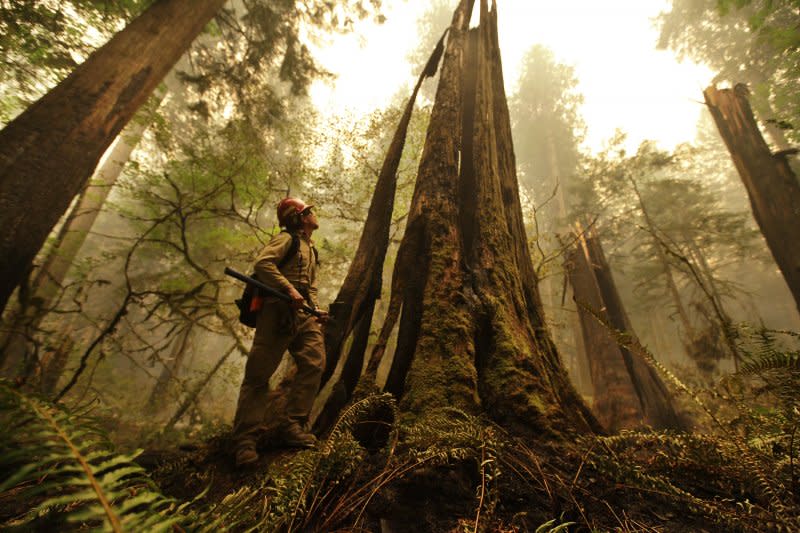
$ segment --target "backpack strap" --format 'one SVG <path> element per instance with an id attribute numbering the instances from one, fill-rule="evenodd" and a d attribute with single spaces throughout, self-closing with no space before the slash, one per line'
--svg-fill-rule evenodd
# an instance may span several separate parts
<path id="1" fill-rule="evenodd" d="M 286 265 L 286 263 L 294 257 L 297 253 L 299 249 L 300 243 L 300 238 L 296 233 L 292 233 L 285 230 L 282 231 L 290 234 L 292 241 L 290 246 L 283 258 L 279 261 L 277 265 L 279 269 Z"/>

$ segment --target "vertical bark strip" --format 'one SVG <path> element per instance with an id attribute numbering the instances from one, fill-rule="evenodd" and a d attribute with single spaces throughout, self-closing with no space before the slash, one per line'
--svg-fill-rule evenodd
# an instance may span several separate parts
<path id="1" fill-rule="evenodd" d="M 478 342 L 479 388 L 484 407 L 495 420 L 511 427 L 558 431 L 569 428 L 589 429 L 595 422 L 569 381 L 546 329 L 536 277 L 527 243 L 519 194 L 509 116 L 503 85 L 502 66 L 498 42 L 496 5 L 490 11 L 485 0 L 481 4 L 481 21 L 477 54 L 478 73 L 474 114 L 474 152 L 468 156 L 474 161 L 476 187 L 472 198 L 463 198 L 464 203 L 475 202 L 477 227 L 470 267 L 474 292 L 480 301 L 481 322 L 487 323 Z"/>
<path id="2" fill-rule="evenodd" d="M 462 103 L 462 69 L 472 1 L 462 0 L 453 17 L 436 96 L 411 206 L 407 232 L 403 240 L 414 253 L 403 253 L 403 259 L 413 261 L 413 270 L 407 267 L 398 342 L 386 388 L 401 397 L 401 408 L 407 412 L 418 414 L 437 407 L 450 406 L 477 413 L 479 405 L 474 364 L 473 324 L 469 300 L 462 289 L 468 284 L 464 276 L 457 200 L 459 187 L 459 168 L 465 156 L 461 153 Z"/>
<path id="3" fill-rule="evenodd" d="M 397 174 L 417 94 L 424 80 L 435 75 L 444 49 L 445 33 L 438 42 L 416 84 L 409 99 L 391 142 L 382 166 L 356 253 L 338 295 L 331 308 L 332 321 L 325 327 L 326 367 L 322 377 L 322 387 L 327 383 L 338 364 L 342 347 L 350 334 L 354 336 L 340 379 L 333 387 L 333 391 L 317 420 L 316 426 L 317 432 L 324 432 L 335 421 L 335 417 L 350 399 L 358 383 L 368 342 L 376 300 L 380 298 L 382 287 L 382 272 L 389 241 L 390 228 L 396 190 Z M 390 316 L 399 312 L 399 300 L 395 297 L 390 307 Z M 398 254 L 398 264 L 402 264 L 399 258 L 406 254 Z"/>
<path id="4" fill-rule="evenodd" d="M 754 216 L 787 283 L 800 313 L 800 211 L 800 185 L 785 156 L 771 153 L 759 130 L 746 96 L 746 89 L 738 84 L 735 88 L 719 90 L 712 86 L 704 91 L 705 100 L 748 193 Z"/>
<path id="5" fill-rule="evenodd" d="M 11 292 L 19 284 L 26 269 L 73 198 L 89 179 L 103 153 L 181 55 L 226 0 L 158 0 L 140 16 L 94 53 L 68 77 L 0 131 L 0 225 L 3 229 L 0 239 L 0 312 L 4 309 Z"/>
<path id="6" fill-rule="evenodd" d="M 323 386 L 330 378 L 339 360 L 342 345 L 357 323 L 365 317 L 371 323 L 375 301 L 380 298 L 382 286 L 382 273 L 386 252 L 388 248 L 390 228 L 397 182 L 397 173 L 405 143 L 409 124 L 418 92 L 424 80 L 435 75 L 444 47 L 444 34 L 433 51 L 410 96 L 389 147 L 378 178 L 360 241 L 347 275 L 331 308 L 332 320 L 325 329 L 326 367 L 322 381 Z M 355 356 L 363 358 L 363 354 Z"/>

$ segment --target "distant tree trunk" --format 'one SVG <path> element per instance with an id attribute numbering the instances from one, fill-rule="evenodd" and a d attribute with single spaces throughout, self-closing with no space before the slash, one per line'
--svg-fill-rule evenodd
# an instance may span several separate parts
<path id="1" fill-rule="evenodd" d="M 595 411 L 601 421 L 606 421 L 608 429 L 612 431 L 639 426 L 645 424 L 659 429 L 670 428 L 679 429 L 682 425 L 673 407 L 669 392 L 656 372 L 646 361 L 625 346 L 619 344 L 609 327 L 628 336 L 635 337 L 630 321 L 626 313 L 598 238 L 594 236 L 587 238 L 580 235 L 578 245 L 570 257 L 573 267 L 571 275 L 584 331 L 584 339 L 592 368 L 592 374 L 595 385 Z"/>
<path id="2" fill-rule="evenodd" d="M 164 362 L 162 370 L 152 390 L 147 402 L 147 407 L 148 411 L 160 411 L 163 407 L 162 402 L 169 388 L 169 384 L 176 379 L 181 368 L 187 352 L 187 348 L 193 327 L 193 324 L 189 323 L 177 336 L 173 341 L 171 350 L 169 360 Z"/>
<path id="3" fill-rule="evenodd" d="M 608 431 L 616 432 L 621 429 L 640 426 L 644 417 L 641 405 L 631 380 L 619 345 L 605 326 L 592 315 L 590 309 L 599 314 L 604 313 L 605 308 L 601 292 L 597 282 L 585 239 L 579 238 L 578 242 L 567 258 L 567 268 L 577 308 L 593 389 L 593 410 L 599 421 Z"/>
<path id="4" fill-rule="evenodd" d="M 534 271 L 524 229 L 497 36 L 497 14 L 482 0 L 480 28 L 468 30 L 472 1 L 462 0 L 454 15 L 405 234 L 397 255 L 388 314 L 373 357 L 381 356 L 389 333 L 399 317 L 398 342 L 385 388 L 399 397 L 402 413 L 411 418 L 439 408 L 454 407 L 470 413 L 484 413 L 508 429 L 528 435 L 563 435 L 563 431 L 586 431 L 600 428 L 570 383 L 546 329 Z"/>
<path id="5" fill-rule="evenodd" d="M 800 185 L 784 154 L 772 154 L 760 133 L 747 100 L 746 91 L 741 85 L 734 88 L 718 90 L 712 86 L 704 91 L 705 100 L 748 192 L 754 216 L 781 271 L 795 300 L 797 308 L 800 313 L 800 212 Z"/>
<path id="6" fill-rule="evenodd" d="M 0 355 L 0 366 L 10 372 L 24 360 L 30 338 L 35 334 L 43 317 L 53 306 L 54 301 L 62 290 L 65 279 L 117 179 L 144 131 L 145 125 L 134 122 L 131 127 L 124 131 L 104 154 L 91 180 L 78 197 L 77 201 L 59 230 L 54 243 L 40 267 L 36 268 L 34 277 L 27 289 L 28 296 L 20 301 L 20 308 L 9 318 L 2 344 L 3 349 Z"/>
<path id="7" fill-rule="evenodd" d="M 0 131 L 0 225 L 3 229 L 0 239 L 0 313 L 4 309 L 11 293 L 23 278 L 26 269 L 73 198 L 89 179 L 101 156 L 172 66 L 226 0 L 158 0 L 141 15 L 94 53 L 68 77 Z"/>

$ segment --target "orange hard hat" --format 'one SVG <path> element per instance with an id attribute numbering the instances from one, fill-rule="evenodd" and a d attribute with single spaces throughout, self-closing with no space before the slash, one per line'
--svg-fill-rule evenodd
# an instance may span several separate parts
<path id="1" fill-rule="evenodd" d="M 302 200 L 297 198 L 287 197 L 280 201 L 277 207 L 277 214 L 279 225 L 286 226 L 290 221 L 292 216 L 301 213 L 305 210 L 314 206 L 312 205 L 308 205 Z"/>

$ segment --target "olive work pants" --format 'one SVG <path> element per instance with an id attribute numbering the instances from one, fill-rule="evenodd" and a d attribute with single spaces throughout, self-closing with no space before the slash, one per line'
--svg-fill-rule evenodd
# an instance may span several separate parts
<path id="1" fill-rule="evenodd" d="M 320 325 L 313 316 L 303 313 L 295 313 L 293 326 L 291 310 L 283 303 L 266 302 L 257 319 L 256 331 L 252 347 L 247 360 L 243 381 L 241 385 L 233 428 L 234 438 L 238 446 L 255 445 L 262 430 L 264 418 L 270 407 L 267 400 L 269 389 L 268 382 L 280 363 L 284 353 L 288 349 L 297 366 L 297 372 L 287 394 L 286 411 L 279 416 L 285 421 L 293 421 L 302 425 L 307 419 L 318 391 L 325 363 L 324 337 Z"/>

